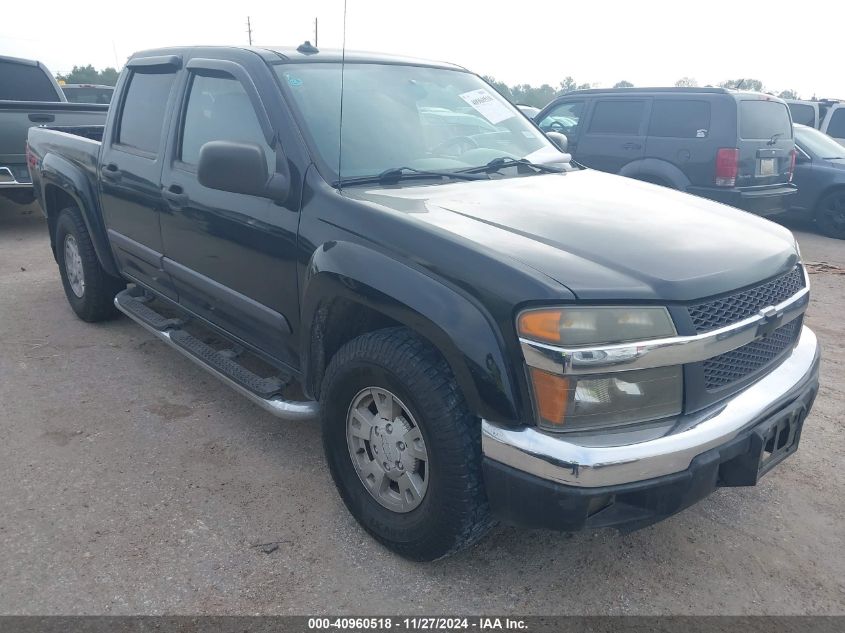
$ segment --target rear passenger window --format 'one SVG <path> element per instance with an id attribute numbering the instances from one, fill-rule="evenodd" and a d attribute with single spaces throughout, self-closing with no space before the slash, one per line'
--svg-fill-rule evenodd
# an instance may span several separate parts
<path id="1" fill-rule="evenodd" d="M 792 133 L 791 122 L 786 105 L 775 101 L 761 100 L 744 100 L 739 102 L 740 120 L 740 138 L 748 140 L 768 140 L 774 138 L 776 134 L 781 139 L 792 139 Z"/>
<path id="2" fill-rule="evenodd" d="M 845 138 L 845 108 L 837 108 L 834 112 L 828 125 L 828 128 L 826 132 L 829 136 L 837 138 Z"/>
<path id="3" fill-rule="evenodd" d="M 711 114 L 710 103 L 705 101 L 660 99 L 653 102 L 648 135 L 656 137 L 683 138 L 705 138 L 709 134 Z"/>
<path id="4" fill-rule="evenodd" d="M 158 152 L 160 139 L 166 112 L 167 101 L 175 78 L 175 72 L 143 72 L 135 71 L 130 78 L 125 98 L 118 130 L 118 143 L 146 152 L 154 154 Z"/>
<path id="5" fill-rule="evenodd" d="M 639 133 L 646 101 L 608 100 L 597 102 L 589 128 L 589 133 L 629 135 L 638 135 Z"/>
<path id="6" fill-rule="evenodd" d="M 201 148 L 206 142 L 218 140 L 255 143 L 263 148 L 268 161 L 268 167 L 272 173 L 274 169 L 275 156 L 266 141 L 252 103 L 242 84 L 237 80 L 228 76 L 217 76 L 195 75 L 192 81 L 185 114 L 180 156 L 181 161 L 190 165 L 197 165 Z"/>

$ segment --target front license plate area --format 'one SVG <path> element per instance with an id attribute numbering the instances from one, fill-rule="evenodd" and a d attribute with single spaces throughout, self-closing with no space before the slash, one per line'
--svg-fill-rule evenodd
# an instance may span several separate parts
<path id="1" fill-rule="evenodd" d="M 805 408 L 802 404 L 793 407 L 770 420 L 759 429 L 760 447 L 758 462 L 758 479 L 770 470 L 797 449 L 800 434 L 806 414 Z"/>
<path id="2" fill-rule="evenodd" d="M 772 176 L 776 175 L 776 158 L 765 158 L 759 160 L 759 175 L 764 177 L 768 176 Z"/>
<path id="3" fill-rule="evenodd" d="M 806 408 L 803 402 L 797 402 L 755 427 L 750 436 L 747 450 L 740 455 L 722 464 L 719 473 L 719 484 L 723 486 L 754 486 L 759 479 L 775 466 L 797 450 L 806 413 Z"/>

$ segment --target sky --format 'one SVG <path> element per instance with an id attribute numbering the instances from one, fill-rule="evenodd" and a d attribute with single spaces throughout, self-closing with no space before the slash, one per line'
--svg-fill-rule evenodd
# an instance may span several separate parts
<path id="1" fill-rule="evenodd" d="M 640 1 L 492 0 L 347 0 L 346 47 L 453 62 L 510 84 L 523 83 L 557 85 L 566 76 L 604 88 L 624 79 L 640 86 L 672 85 L 683 76 L 695 77 L 700 86 L 743 77 L 761 79 L 768 91 L 795 90 L 803 97 L 845 97 L 845 76 L 837 46 L 844 37 L 845 2 L 834 0 L 800 3 L 776 0 Z M 250 17 L 255 45 L 295 45 L 314 38 L 314 18 L 318 18 L 320 48 L 342 47 L 344 0 L 201 2 L 192 0 L 74 1 L 43 0 L 36 5 L 16 3 L 11 11 L 4 11 L 0 23 L 0 54 L 41 60 L 53 73 L 70 71 L 74 65 L 121 66 L 133 51 L 163 46 L 204 44 L 239 45 L 248 43 L 246 20 Z"/>

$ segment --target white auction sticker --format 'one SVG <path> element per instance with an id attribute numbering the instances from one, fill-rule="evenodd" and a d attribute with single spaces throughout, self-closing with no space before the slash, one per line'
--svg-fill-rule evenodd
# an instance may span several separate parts
<path id="1" fill-rule="evenodd" d="M 502 121 L 515 116 L 515 114 L 499 101 L 485 89 L 478 89 L 458 95 L 483 116 L 492 124 L 496 124 Z"/>

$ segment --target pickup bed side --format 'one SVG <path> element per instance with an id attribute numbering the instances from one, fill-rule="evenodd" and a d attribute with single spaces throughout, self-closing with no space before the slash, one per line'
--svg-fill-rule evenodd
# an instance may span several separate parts
<path id="1" fill-rule="evenodd" d="M 119 275 L 108 241 L 99 202 L 97 173 L 103 126 L 89 126 L 83 127 L 54 129 L 40 128 L 31 130 L 29 138 L 31 145 L 39 147 L 39 155 L 30 152 L 37 168 L 32 170 L 34 194 L 47 218 L 53 252 L 56 253 L 55 228 L 58 213 L 68 207 L 78 208 L 85 222 L 101 265 L 108 274 L 115 276 Z M 60 146 L 61 152 L 53 151 Z"/>

